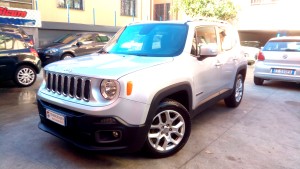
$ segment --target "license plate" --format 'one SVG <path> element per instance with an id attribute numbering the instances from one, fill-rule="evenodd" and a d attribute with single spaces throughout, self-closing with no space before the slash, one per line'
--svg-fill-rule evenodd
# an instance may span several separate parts
<path id="1" fill-rule="evenodd" d="M 46 118 L 54 122 L 63 126 L 65 126 L 65 116 L 64 116 L 60 114 L 55 112 L 48 109 L 46 109 Z"/>
<path id="2" fill-rule="evenodd" d="M 295 70 L 291 69 L 279 69 L 273 68 L 271 69 L 272 73 L 277 74 L 294 75 Z"/>

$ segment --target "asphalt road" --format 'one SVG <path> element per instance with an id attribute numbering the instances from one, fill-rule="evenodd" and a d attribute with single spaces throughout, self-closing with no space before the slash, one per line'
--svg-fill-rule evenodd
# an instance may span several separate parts
<path id="1" fill-rule="evenodd" d="M 0 82 L 0 169 L 12 169 L 25 168 L 32 169 L 77 168 L 136 169 L 204 169 L 300 169 L 300 84 L 277 82 L 265 82 L 265 86 L 255 86 L 253 82 L 253 66 L 249 66 L 246 80 L 244 97 L 240 107 L 233 109 L 226 108 L 223 101 L 201 113 L 192 120 L 192 132 L 189 140 L 183 149 L 172 157 L 161 159 L 149 159 L 141 153 L 129 154 L 106 154 L 84 151 L 74 147 L 57 138 L 38 129 L 37 125 L 39 121 L 35 94 L 42 80 L 41 73 L 37 81 L 33 86 L 26 88 L 19 88 L 10 82 Z"/>

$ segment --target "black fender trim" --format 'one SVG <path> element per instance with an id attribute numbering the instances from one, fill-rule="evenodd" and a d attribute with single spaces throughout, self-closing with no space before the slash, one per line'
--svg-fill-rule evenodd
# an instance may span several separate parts
<path id="1" fill-rule="evenodd" d="M 242 65 L 240 66 L 239 66 L 237 70 L 236 75 L 236 77 L 238 73 L 241 72 L 242 72 L 243 78 L 244 82 L 245 81 L 247 72 L 247 65 Z M 243 70 L 244 70 L 244 71 L 243 72 Z"/>
<path id="2" fill-rule="evenodd" d="M 174 84 L 162 89 L 156 93 L 152 100 L 148 113 L 145 124 L 149 129 L 150 127 L 150 125 L 155 115 L 157 109 L 162 101 L 169 96 L 178 92 L 183 91 L 187 92 L 188 96 L 188 102 L 187 100 L 188 106 L 185 108 L 189 111 L 193 110 L 192 109 L 192 89 L 190 83 L 186 82 L 179 82 L 181 83 Z"/>

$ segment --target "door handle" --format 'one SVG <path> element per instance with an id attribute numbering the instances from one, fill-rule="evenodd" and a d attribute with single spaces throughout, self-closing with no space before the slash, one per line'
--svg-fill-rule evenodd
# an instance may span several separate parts
<path id="1" fill-rule="evenodd" d="M 18 54 L 13 53 L 9 53 L 8 56 L 16 56 Z"/>

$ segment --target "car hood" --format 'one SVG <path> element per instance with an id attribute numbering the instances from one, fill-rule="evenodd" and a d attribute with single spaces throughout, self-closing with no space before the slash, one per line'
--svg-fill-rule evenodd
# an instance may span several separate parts
<path id="1" fill-rule="evenodd" d="M 74 58 L 68 60 L 64 60 L 52 63 L 46 66 L 45 69 L 46 70 L 54 72 L 58 72 L 68 74 L 73 74 L 75 75 L 109 79 L 117 79 L 127 74 L 143 69 L 172 61 L 174 59 L 171 57 L 155 57 L 143 56 L 127 55 L 107 54 L 103 54 L 96 53 L 88 55 Z"/>
<path id="2" fill-rule="evenodd" d="M 55 48 L 59 49 L 63 48 L 67 46 L 69 46 L 69 44 L 57 43 L 53 43 L 55 42 L 48 44 L 41 47 L 40 49 L 47 50 L 45 49 Z"/>

